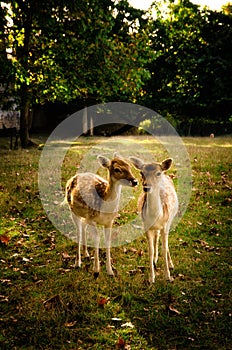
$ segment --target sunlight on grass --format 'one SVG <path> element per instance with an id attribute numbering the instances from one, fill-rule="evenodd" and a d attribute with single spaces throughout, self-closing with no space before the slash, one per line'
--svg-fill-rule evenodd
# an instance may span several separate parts
<path id="1" fill-rule="evenodd" d="M 0 295 L 1 309 L 0 321 L 1 327 L 0 348 L 7 349 L 114 349 L 121 348 L 135 350 L 148 349 L 177 350 L 197 349 L 227 350 L 231 348 L 231 267 L 231 225 L 232 155 L 231 151 L 232 137 L 215 137 L 213 141 L 208 138 L 183 138 L 191 161 L 193 189 L 189 206 L 182 219 L 170 234 L 170 249 L 175 267 L 173 271 L 174 283 L 167 283 L 164 278 L 161 251 L 157 266 L 155 285 L 148 285 L 148 268 L 147 245 L 142 227 L 134 223 L 137 212 L 137 200 L 141 187 L 135 191 L 123 192 L 122 205 L 113 229 L 113 239 L 117 240 L 118 228 L 122 225 L 129 225 L 123 238 L 125 244 L 112 248 L 112 261 L 115 271 L 115 278 L 110 278 L 106 275 L 105 262 L 105 249 L 100 249 L 101 270 L 99 278 L 94 279 L 92 271 L 94 248 L 88 248 L 92 258 L 84 260 L 82 270 L 73 269 L 77 245 L 55 229 L 44 212 L 38 192 L 38 164 L 42 151 L 37 149 L 10 151 L 0 145 L 1 168 L 0 187 L 0 217 L 1 291 Z M 85 160 L 87 168 L 92 166 L 97 154 L 102 152 L 108 156 L 119 150 L 126 154 L 125 148 L 134 153 L 141 151 L 145 158 L 154 155 L 160 162 L 167 154 L 165 146 L 153 138 L 144 136 L 124 138 L 78 138 L 77 142 L 65 145 L 68 149 L 62 165 L 62 184 L 79 169 Z M 135 230 L 139 234 L 136 240 L 126 243 Z M 106 173 L 97 170 L 105 177 Z M 93 149 L 88 156 L 89 149 Z"/>

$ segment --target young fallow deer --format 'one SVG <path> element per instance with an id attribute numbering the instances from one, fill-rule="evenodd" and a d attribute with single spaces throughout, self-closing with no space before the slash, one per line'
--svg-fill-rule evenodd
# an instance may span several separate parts
<path id="1" fill-rule="evenodd" d="M 174 267 L 169 251 L 168 238 L 170 226 L 178 210 L 178 200 L 172 179 L 164 173 L 167 170 L 171 167 L 172 159 L 167 159 L 159 163 L 145 163 L 137 157 L 129 157 L 130 160 L 137 169 L 139 169 L 142 177 L 143 192 L 140 197 L 138 203 L 139 209 L 141 211 L 144 227 L 148 241 L 149 264 L 150 268 L 149 277 L 149 282 L 154 284 L 155 278 L 155 270 L 158 257 L 158 249 L 159 237 L 161 234 L 163 256 L 164 260 L 164 266 L 165 276 L 167 280 L 172 281 L 173 279 L 170 275 L 170 268 L 173 269 Z"/>
<path id="2" fill-rule="evenodd" d="M 97 229 L 97 225 L 103 225 L 104 229 L 106 250 L 106 267 L 108 275 L 114 275 L 111 263 L 110 249 L 111 247 L 111 231 L 114 219 L 117 215 L 122 185 L 134 187 L 139 183 L 133 175 L 129 163 L 116 154 L 112 160 L 100 155 L 96 158 L 98 158 L 100 165 L 108 169 L 109 177 L 108 181 L 98 175 L 91 173 L 78 173 L 67 181 L 65 197 L 71 211 L 72 217 L 77 229 L 77 234 L 78 250 L 75 265 L 75 267 L 81 268 L 81 244 L 83 244 L 84 254 L 87 258 L 89 256 L 86 245 L 86 227 L 90 228 L 94 236 L 95 245 L 94 266 L 94 276 L 98 277 L 100 268 L 99 255 L 99 247 L 100 237 Z"/>

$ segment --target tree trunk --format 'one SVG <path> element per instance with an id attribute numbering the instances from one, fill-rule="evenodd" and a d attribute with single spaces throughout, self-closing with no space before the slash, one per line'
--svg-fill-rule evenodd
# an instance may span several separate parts
<path id="1" fill-rule="evenodd" d="M 28 61 L 30 49 L 30 41 L 32 33 L 33 9 L 30 4 L 28 4 L 22 0 L 18 0 L 19 6 L 24 14 L 23 19 L 24 17 L 24 34 L 23 47 L 19 52 L 18 59 L 24 69 L 25 72 L 28 72 Z M 23 82 L 21 88 L 20 94 L 21 100 L 21 106 L 20 129 L 20 139 L 22 148 L 26 148 L 33 144 L 29 138 L 29 120 L 30 94 L 26 82 Z"/>
<path id="2" fill-rule="evenodd" d="M 87 107 L 85 107 L 83 111 L 82 124 L 82 131 L 84 135 L 86 135 L 88 131 L 88 120 Z"/>
<path id="3" fill-rule="evenodd" d="M 29 104 L 28 102 L 24 102 L 21 107 L 20 126 L 20 135 L 21 147 L 23 148 L 27 148 L 29 144 L 29 127 L 28 123 L 29 117 Z"/>
<path id="4" fill-rule="evenodd" d="M 30 99 L 29 94 L 27 90 L 27 86 L 22 86 L 21 91 L 21 106 L 20 125 L 20 136 L 21 146 L 22 148 L 26 148 L 30 146 L 34 146 L 36 144 L 31 140 L 30 139 L 29 132 L 31 125 L 32 119 L 31 121 L 30 104 Z"/>

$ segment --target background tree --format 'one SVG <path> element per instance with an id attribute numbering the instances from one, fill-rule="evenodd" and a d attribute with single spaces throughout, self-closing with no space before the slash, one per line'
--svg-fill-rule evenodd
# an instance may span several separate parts
<path id="1" fill-rule="evenodd" d="M 232 39 L 232 15 L 221 12 L 214 12 L 206 9 L 202 10 L 187 0 L 181 0 L 177 3 L 169 2 L 167 11 L 164 16 L 159 16 L 151 23 L 151 32 L 152 48 L 157 57 L 148 66 L 152 77 L 146 84 L 146 93 L 144 103 L 166 115 L 172 115 L 172 119 L 180 131 L 186 134 L 191 131 L 191 126 L 197 134 L 206 125 L 210 125 L 212 132 L 215 124 L 225 132 L 228 125 L 228 121 L 232 110 L 232 87 L 231 74 L 232 54 L 228 44 Z M 159 12 L 162 14 L 162 7 Z"/>
<path id="2" fill-rule="evenodd" d="M 222 12 L 217 12 L 199 8 L 188 0 L 182 0 L 178 2 L 159 0 L 153 5 L 155 17 L 131 7 L 126 0 L 91 0 L 87 2 L 83 0 L 52 0 L 48 2 L 35 0 L 6 0 L 0 11 L 0 34 L 2 41 L 0 48 L 2 52 L 0 72 L 2 90 L 5 96 L 13 96 L 19 100 L 21 111 L 21 143 L 24 148 L 30 143 L 29 137 L 30 111 L 35 105 L 58 101 L 63 103 L 78 102 L 80 107 L 106 101 L 123 101 L 140 103 L 157 111 L 171 120 L 182 134 L 199 133 L 208 126 L 211 132 L 229 132 L 230 124 L 229 120 L 232 114 L 232 86 L 231 75 L 232 55 L 229 45 L 232 39 L 231 18 L 231 5 L 224 6 Z M 6 102 L 2 96 L 1 105 Z"/>
<path id="3" fill-rule="evenodd" d="M 143 12 L 130 7 L 127 1 L 91 0 L 87 2 L 83 0 L 77 1 L 65 0 L 61 2 L 57 0 L 48 1 L 23 0 L 7 1 L 10 23 L 2 22 L 2 32 L 12 51 L 11 70 L 15 92 L 19 95 L 21 114 L 21 147 L 27 147 L 30 142 L 28 133 L 30 109 L 36 103 L 44 103 L 48 101 L 57 101 L 68 102 L 77 98 L 90 99 L 94 102 L 101 102 L 114 99 L 135 101 L 140 94 L 145 79 L 149 78 L 149 72 L 144 68 L 150 54 L 147 45 L 146 21 L 142 19 Z M 2 20 L 6 14 L 1 13 Z"/>

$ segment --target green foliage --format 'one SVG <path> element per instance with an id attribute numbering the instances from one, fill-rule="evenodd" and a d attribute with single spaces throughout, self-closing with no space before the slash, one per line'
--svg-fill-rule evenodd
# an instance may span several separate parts
<path id="1" fill-rule="evenodd" d="M 141 11 L 130 8 L 126 0 L 117 5 L 112 1 L 71 1 L 67 0 L 62 2 L 58 1 L 31 1 L 27 2 L 19 1 L 8 1 L 9 7 L 8 15 L 13 23 L 8 29 L 5 39 L 9 41 L 9 46 L 12 50 L 12 63 L 15 70 L 15 86 L 18 91 L 26 85 L 30 103 L 43 103 L 47 101 L 60 101 L 67 102 L 79 98 L 91 98 L 96 101 L 106 101 L 112 97 L 133 100 L 139 95 L 145 78 L 149 78 L 149 72 L 144 68 L 149 56 L 149 52 L 146 46 L 147 42 L 146 27 L 137 23 L 141 16 Z"/>
<path id="2" fill-rule="evenodd" d="M 38 166 L 41 150 L 37 149 L 10 151 L 3 147 L 5 140 L 1 140 L 0 218 L 1 290 L 0 296 L 1 306 L 0 322 L 1 326 L 0 345 L 2 349 L 111 349 L 119 348 L 136 350 L 145 349 L 198 349 L 228 350 L 231 345 L 231 289 L 230 278 L 231 256 L 230 252 L 231 242 L 231 137 L 225 138 L 184 138 L 184 142 L 188 150 L 193 170 L 193 192 L 187 211 L 175 230 L 170 233 L 170 248 L 175 267 L 173 271 L 174 283 L 167 283 L 164 278 L 162 256 L 158 262 L 156 283 L 152 287 L 147 283 L 148 269 L 147 246 L 145 237 L 141 235 L 138 239 L 130 244 L 112 249 L 113 264 L 117 270 L 116 277 L 110 278 L 106 275 L 104 248 L 100 253 L 100 257 L 102 270 L 98 279 L 94 279 L 92 271 L 92 260 L 84 261 L 82 270 L 75 270 L 73 266 L 76 250 L 75 244 L 57 232 L 47 218 L 41 205 L 37 186 Z M 64 162 L 64 177 L 73 172 L 87 150 L 102 140 L 95 138 L 81 138 L 70 150 Z M 154 139 L 147 136 L 135 138 L 138 145 L 145 145 L 157 155 L 157 144 Z M 123 224 L 127 217 L 137 211 L 136 201 L 132 201 L 127 213 L 121 212 L 122 219 L 117 217 L 117 224 Z M 45 139 L 39 138 L 37 143 L 44 143 Z M 95 252 L 90 248 L 91 257 Z"/>
<path id="3" fill-rule="evenodd" d="M 232 35 L 231 25 L 232 19 L 230 6 L 224 6 L 221 12 L 211 11 L 207 8 L 201 9 L 188 0 L 155 2 L 151 13 L 132 8 L 126 0 L 120 1 L 109 0 L 105 1 L 73 1 L 69 0 L 35 1 L 10 0 L 2 3 L 0 11 L 0 33 L 1 39 L 0 78 L 4 93 L 0 100 L 1 108 L 8 108 L 8 96 L 15 96 L 21 104 L 21 143 L 27 136 L 29 109 L 38 104 L 57 101 L 65 103 L 81 101 L 81 105 L 90 105 L 100 102 L 119 101 L 136 102 L 151 108 L 171 119 L 182 134 L 199 134 L 210 128 L 210 132 L 229 133 L 231 128 L 230 118 L 232 107 L 231 85 L 232 55 L 229 45 Z"/>
<path id="4" fill-rule="evenodd" d="M 231 113 L 232 87 L 230 78 L 232 55 L 228 45 L 232 36 L 231 26 L 232 22 L 232 15 L 225 12 L 214 12 L 207 9 L 201 10 L 190 2 L 185 0 L 177 2 L 167 1 L 168 9 L 163 16 L 159 16 L 152 22 L 151 34 L 152 47 L 157 56 L 149 66 L 151 78 L 146 85 L 145 103 L 163 114 L 167 111 L 175 117 L 179 130 L 185 134 L 189 132 L 191 127 L 195 133 L 200 133 L 209 120 L 215 121 L 220 129 L 224 126 L 224 130 L 229 127 L 228 118 Z M 209 126 L 214 131 L 216 126 Z M 161 8 L 159 13 L 163 13 Z"/>

